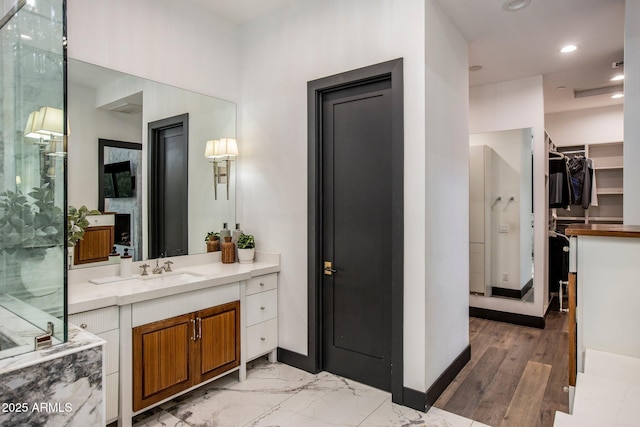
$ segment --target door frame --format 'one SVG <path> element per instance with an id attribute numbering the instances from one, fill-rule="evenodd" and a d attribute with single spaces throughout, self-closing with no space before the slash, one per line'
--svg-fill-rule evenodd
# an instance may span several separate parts
<path id="1" fill-rule="evenodd" d="M 392 402 L 401 404 L 403 400 L 403 342 L 404 226 L 404 141 L 403 104 L 403 58 L 389 61 L 308 82 L 307 89 L 308 115 L 308 356 L 315 372 L 322 370 L 322 300 L 321 296 L 322 284 L 322 158 L 322 111 L 323 95 L 332 91 L 360 85 L 383 79 L 391 79 L 392 123 L 391 127 L 392 141 L 389 177 L 392 189 L 392 228 L 391 287 L 391 378 Z"/>

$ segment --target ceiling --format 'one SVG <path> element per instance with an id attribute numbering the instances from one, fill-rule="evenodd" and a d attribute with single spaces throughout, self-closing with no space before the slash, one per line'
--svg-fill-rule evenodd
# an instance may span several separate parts
<path id="1" fill-rule="evenodd" d="M 543 74 L 545 105 L 546 113 L 621 104 L 623 100 L 614 100 L 607 94 L 575 99 L 573 91 L 604 87 L 614 85 L 608 80 L 617 70 L 612 69 L 612 63 L 623 60 L 624 28 L 624 0 L 531 0 L 529 6 L 514 12 L 505 11 L 502 7 L 504 0 L 437 0 L 446 14 L 469 42 L 469 65 L 482 65 L 481 71 L 470 72 L 470 86 L 493 83 Z M 297 0 L 191 0 L 210 9 L 217 15 L 236 24 L 243 24 L 271 11 Z M 558 53 L 560 48 L 569 43 L 577 45 L 578 50 L 569 54 Z"/>

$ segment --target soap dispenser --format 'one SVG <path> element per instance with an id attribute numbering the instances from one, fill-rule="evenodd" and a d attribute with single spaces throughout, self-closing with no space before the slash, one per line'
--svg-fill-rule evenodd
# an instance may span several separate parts
<path id="1" fill-rule="evenodd" d="M 109 253 L 108 258 L 108 262 L 111 264 L 118 264 L 120 261 L 120 255 L 117 251 L 116 246 L 113 246 L 112 249 L 111 253 Z"/>
<path id="2" fill-rule="evenodd" d="M 132 276 L 132 258 L 130 254 L 129 255 L 128 250 L 129 249 L 125 248 L 124 253 L 121 257 L 120 262 L 120 273 L 121 277 L 125 277 L 127 278 Z"/>
<path id="3" fill-rule="evenodd" d="M 243 232 L 240 228 L 240 224 L 236 222 L 236 226 L 235 229 L 232 234 L 232 243 L 234 243 L 235 247 L 235 257 L 236 261 L 238 259 L 237 248 L 237 243 L 239 239 L 239 238 L 243 233 Z"/>
<path id="4" fill-rule="evenodd" d="M 223 228 L 220 232 L 220 240 L 221 244 L 225 241 L 225 237 L 231 237 L 231 233 L 227 226 L 227 222 L 223 223 Z"/>

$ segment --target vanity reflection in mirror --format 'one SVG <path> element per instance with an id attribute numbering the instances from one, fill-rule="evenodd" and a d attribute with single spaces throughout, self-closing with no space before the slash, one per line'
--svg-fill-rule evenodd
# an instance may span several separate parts
<path id="1" fill-rule="evenodd" d="M 93 226 L 108 227 L 104 236 L 121 256 L 126 248 L 136 261 L 150 258 L 150 242 L 162 240 L 150 232 L 151 201 L 155 199 L 153 213 L 157 214 L 168 206 L 177 204 L 185 214 L 180 224 L 167 224 L 166 229 L 181 232 L 181 241 L 186 242 L 178 253 L 186 255 L 206 252 L 205 235 L 211 231 L 219 231 L 224 223 L 235 224 L 235 187 L 236 167 L 230 168 L 227 176 L 229 197 L 215 197 L 214 178 L 211 171 L 211 163 L 203 156 L 207 141 L 236 137 L 236 107 L 235 103 L 155 82 L 75 60 L 68 59 L 68 117 L 75 125 L 68 141 L 68 204 L 77 207 L 84 205 L 108 214 L 89 219 Z M 180 149 L 185 160 L 182 167 L 187 195 L 179 202 L 168 193 L 159 198 L 157 194 L 150 194 L 150 177 L 162 179 L 165 172 L 158 172 L 150 161 L 150 124 L 183 115 L 188 116 L 185 132 L 186 137 Z M 109 262 L 103 257 L 94 262 L 79 263 L 75 259 L 70 268 L 96 266 Z M 164 252 L 160 247 L 156 254 Z"/>
<path id="2" fill-rule="evenodd" d="M 532 129 L 517 129 L 470 135 L 469 157 L 470 161 L 470 294 L 517 299 L 533 303 L 533 242 Z"/>

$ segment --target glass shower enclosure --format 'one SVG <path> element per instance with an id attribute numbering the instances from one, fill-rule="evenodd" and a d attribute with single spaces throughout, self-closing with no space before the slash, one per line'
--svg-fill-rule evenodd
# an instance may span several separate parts
<path id="1" fill-rule="evenodd" d="M 0 22 L 0 115 L 2 122 L 0 133 L 0 359 L 34 351 L 39 343 L 46 342 L 49 334 L 53 345 L 67 340 L 65 255 L 66 251 L 66 136 L 69 130 L 66 115 L 65 95 L 64 0 L 5 0 L 2 6 L 2 18 Z"/>

